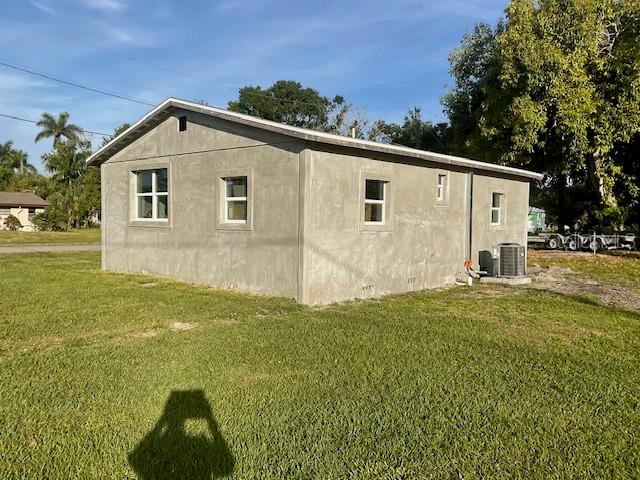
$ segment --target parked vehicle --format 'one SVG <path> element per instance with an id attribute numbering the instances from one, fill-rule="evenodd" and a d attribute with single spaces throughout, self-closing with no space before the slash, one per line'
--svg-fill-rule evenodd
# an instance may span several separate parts
<path id="1" fill-rule="evenodd" d="M 553 250 L 562 250 L 577 251 L 581 250 L 588 251 L 595 251 L 621 249 L 625 249 L 632 250 L 636 248 L 635 234 L 620 234 L 606 235 L 594 233 L 592 234 L 580 234 L 576 233 L 565 235 L 557 233 L 544 233 L 537 235 L 530 235 L 528 238 L 528 244 L 538 244 L 543 243 L 545 248 Z"/>

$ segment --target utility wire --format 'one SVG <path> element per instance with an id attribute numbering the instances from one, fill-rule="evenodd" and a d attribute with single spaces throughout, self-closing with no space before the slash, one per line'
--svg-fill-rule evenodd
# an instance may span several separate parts
<path id="1" fill-rule="evenodd" d="M 104 47 L 67 34 L 39 24 L 38 28 L 44 30 L 73 42 L 120 57 L 130 62 L 138 63 L 150 67 L 165 71 L 182 77 L 186 77 L 206 85 L 211 85 L 212 82 L 186 72 L 173 69 L 169 67 L 128 55 L 117 52 L 115 50 Z M 282 101 L 307 105 L 317 108 L 320 114 L 322 112 L 321 106 L 315 103 L 302 101 L 283 97 L 278 97 L 253 91 L 245 92 L 244 93 L 252 96 L 278 100 Z M 17 16 L 10 14 L 6 14 L 18 20 L 22 20 Z"/>
<path id="2" fill-rule="evenodd" d="M 37 121 L 20 117 L 12 115 L 1 113 L 0 112 L 0 117 L 2 117 L 29 123 L 36 124 L 39 122 Z M 112 135 L 88 130 L 81 129 L 79 130 L 83 133 L 97 135 L 105 137 L 109 137 Z"/>
<path id="3" fill-rule="evenodd" d="M 128 101 L 153 107 L 156 105 L 142 100 L 141 100 L 100 89 L 80 84 L 72 81 L 61 79 L 45 73 L 37 72 L 28 68 L 13 64 L 0 61 L 0 65 L 9 68 L 43 78 L 60 83 L 93 92 Z"/>

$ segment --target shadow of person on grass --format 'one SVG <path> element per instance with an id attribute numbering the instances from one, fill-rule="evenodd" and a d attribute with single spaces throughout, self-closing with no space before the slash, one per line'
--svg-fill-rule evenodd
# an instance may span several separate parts
<path id="1" fill-rule="evenodd" d="M 183 479 L 207 479 L 223 477 L 233 472 L 234 459 L 226 442 L 219 431 L 210 406 L 202 390 L 192 390 L 190 391 L 172 391 L 168 398 L 162 415 L 155 426 L 140 442 L 128 457 L 129 462 L 140 480 Z"/>

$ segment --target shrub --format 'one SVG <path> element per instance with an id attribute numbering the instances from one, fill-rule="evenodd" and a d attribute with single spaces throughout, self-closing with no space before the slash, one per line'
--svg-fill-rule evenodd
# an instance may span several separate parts
<path id="1" fill-rule="evenodd" d="M 18 218 L 13 215 L 9 215 L 5 220 L 4 222 L 5 226 L 8 230 L 15 231 L 19 230 L 22 226 L 22 225 Z"/>
<path id="2" fill-rule="evenodd" d="M 40 231 L 63 231 L 67 229 L 67 220 L 65 214 L 61 211 L 55 208 L 47 208 L 44 212 L 34 215 L 32 222 Z"/>

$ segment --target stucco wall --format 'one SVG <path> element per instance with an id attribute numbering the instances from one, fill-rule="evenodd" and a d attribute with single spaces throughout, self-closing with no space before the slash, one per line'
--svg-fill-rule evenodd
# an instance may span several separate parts
<path id="1" fill-rule="evenodd" d="M 498 243 L 513 242 L 523 245 L 527 245 L 528 205 L 529 201 L 529 183 L 521 181 L 475 174 L 473 190 L 473 240 L 472 244 L 473 252 L 472 260 L 475 266 L 479 266 L 479 252 L 484 251 L 493 253 L 493 249 Z M 504 220 L 500 225 L 491 225 L 491 205 L 493 192 L 503 193 L 504 204 L 503 208 Z"/>
<path id="2" fill-rule="evenodd" d="M 428 288 L 454 282 L 457 272 L 461 271 L 465 254 L 465 245 L 466 175 L 461 172 L 449 172 L 449 196 L 444 205 L 437 204 L 435 191 L 437 169 L 384 161 L 337 153 L 308 150 L 306 187 L 311 199 L 305 210 L 303 269 L 305 280 L 304 303 L 321 304 L 338 300 L 373 297 L 388 294 Z M 362 185 L 365 178 L 388 180 L 390 189 L 387 193 L 391 204 L 387 217 L 389 224 L 381 229 L 370 229 L 362 223 L 363 198 Z"/>
<path id="3" fill-rule="evenodd" d="M 121 151 L 102 166 L 103 218 L 103 268 L 109 270 L 152 273 L 176 277 L 187 281 L 225 288 L 293 297 L 297 297 L 298 253 L 298 173 L 300 142 L 193 113 L 187 113 L 188 125 L 186 132 L 177 132 L 177 118 L 171 117 Z M 132 220 L 135 183 L 132 170 L 167 167 L 169 171 L 170 208 L 168 224 L 141 224 Z M 228 230 L 219 226 L 219 177 L 247 173 L 252 177 L 252 227 L 245 230 Z"/>
<path id="4" fill-rule="evenodd" d="M 370 159 L 341 153 L 306 150 L 304 155 L 305 171 L 305 204 L 303 224 L 304 238 L 302 258 L 302 274 L 304 281 L 302 301 L 309 304 L 323 304 L 341 300 L 373 297 L 452 284 L 462 274 L 464 262 L 468 254 L 469 230 L 469 197 L 470 177 L 467 172 L 446 170 L 441 168 Z M 526 243 L 526 219 L 528 199 L 528 183 L 475 174 L 474 179 L 473 262 L 477 265 L 478 250 L 505 241 Z M 388 180 L 390 207 L 387 226 L 378 229 L 368 229 L 362 222 L 364 196 L 362 190 L 363 178 Z M 492 188 L 505 193 L 507 204 L 505 222 L 501 228 L 490 228 L 490 205 Z M 443 203 L 436 200 L 436 179 L 438 173 L 449 173 L 448 197 Z"/>
<path id="5" fill-rule="evenodd" d="M 366 298 L 451 284 L 463 274 L 464 260 L 469 257 L 470 173 L 461 169 L 450 169 L 376 153 L 374 159 L 356 155 L 342 147 L 326 147 L 189 112 L 187 132 L 177 132 L 177 116 L 185 114 L 179 111 L 103 164 L 103 268 L 110 270 L 155 273 L 213 286 L 292 297 L 306 304 L 323 304 L 356 298 Z M 478 253 L 502 242 L 526 243 L 529 182 L 475 173 L 473 182 L 472 261 L 478 266 Z M 169 168 L 170 216 L 167 224 L 135 222 L 135 169 Z M 220 177 L 246 174 L 250 177 L 252 214 L 249 230 L 229 230 L 220 224 Z M 386 225 L 371 227 L 363 224 L 363 187 L 366 178 L 388 181 Z M 498 226 L 490 225 L 491 192 L 504 192 L 504 222 Z M 448 174 L 447 194 L 443 202 L 436 199 L 437 174 Z"/>

